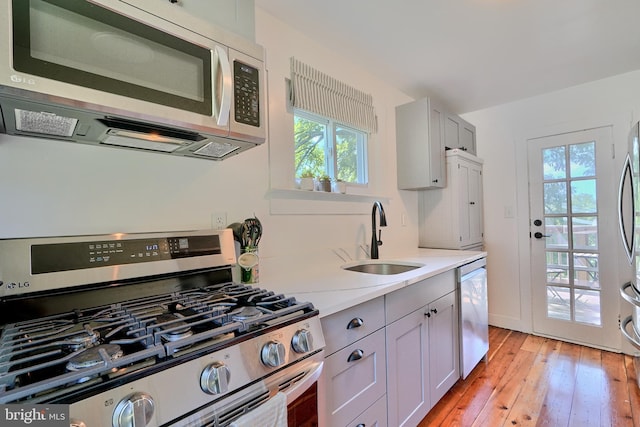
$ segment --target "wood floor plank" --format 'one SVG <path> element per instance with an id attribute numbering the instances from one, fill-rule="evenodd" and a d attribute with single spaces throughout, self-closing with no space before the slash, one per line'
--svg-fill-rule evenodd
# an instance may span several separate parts
<path id="1" fill-rule="evenodd" d="M 451 391 L 436 406 L 418 426 L 423 427 L 435 425 L 451 426 L 470 425 L 480 412 L 495 389 L 501 378 L 519 350 L 528 335 L 508 330 L 508 334 L 492 336 L 496 341 L 490 341 L 490 349 L 499 345 L 501 349 L 499 353 L 494 353 L 489 363 L 480 362 L 465 381 L 459 380 Z"/>
<path id="2" fill-rule="evenodd" d="M 579 360 L 581 351 L 581 346 L 563 342 L 560 345 L 559 353 L 550 373 L 548 387 L 546 391 L 546 395 L 537 422 L 537 426 L 547 426 L 551 427 L 562 426 L 568 426 L 570 417 L 570 409 L 572 404 Z"/>
<path id="3" fill-rule="evenodd" d="M 633 421 L 626 378 L 626 370 L 624 360 L 624 355 L 603 351 L 601 355 L 602 365 L 604 376 L 601 404 L 601 426 L 629 427 L 633 426 Z"/>
<path id="4" fill-rule="evenodd" d="M 498 385 L 491 395 L 480 413 L 471 426 L 483 427 L 503 425 L 509 414 L 510 409 L 514 403 L 524 383 L 530 369 L 536 357 L 535 353 L 527 351 L 519 351 L 515 356 L 512 363 L 504 373 Z"/>
<path id="5" fill-rule="evenodd" d="M 600 427 L 601 413 L 600 396 L 604 381 L 601 363 L 601 351 L 592 348 L 582 347 L 580 357 L 577 373 L 576 383 L 572 402 L 569 426 L 582 427 Z"/>
<path id="6" fill-rule="evenodd" d="M 637 384 L 634 357 L 617 354 L 498 328 L 490 327 L 488 363 L 480 363 L 465 381 L 459 380 L 418 426 L 476 426 L 480 427 L 519 426 L 548 426 L 552 427 L 589 426 L 640 427 L 640 389 Z"/>
<path id="7" fill-rule="evenodd" d="M 625 355 L 625 371 L 627 379 L 627 388 L 629 393 L 628 397 L 633 417 L 633 425 L 636 427 L 640 427 L 640 387 L 638 387 L 638 381 L 636 373 L 636 362 L 632 356 Z"/>
<path id="8" fill-rule="evenodd" d="M 525 378 L 525 382 L 516 401 L 510 411 L 508 417 L 512 425 L 535 426 L 539 417 L 540 412 L 546 396 L 550 381 L 560 351 L 561 343 L 554 340 L 542 339 L 535 359 L 532 367 Z"/>

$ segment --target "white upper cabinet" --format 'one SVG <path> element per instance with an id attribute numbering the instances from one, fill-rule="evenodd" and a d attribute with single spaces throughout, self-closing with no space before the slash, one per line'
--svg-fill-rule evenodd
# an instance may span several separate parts
<path id="1" fill-rule="evenodd" d="M 182 9 L 190 14 L 208 22 L 217 25 L 252 41 L 255 41 L 255 5 L 254 0 L 179 0 L 173 4 Z"/>
<path id="2" fill-rule="evenodd" d="M 415 190 L 435 188 L 442 188 L 446 185 L 445 172 L 445 155 L 444 126 L 446 114 L 444 109 L 436 102 L 429 97 L 396 107 L 396 131 L 398 188 L 405 190 Z"/>
<path id="3" fill-rule="evenodd" d="M 476 155 L 476 131 L 475 126 L 456 115 L 448 113 L 446 116 L 444 129 L 445 139 L 445 145 L 447 149 L 458 149 Z"/>
<path id="4" fill-rule="evenodd" d="M 474 126 L 460 117 L 447 111 L 445 107 L 433 98 L 424 98 L 396 107 L 396 136 L 398 188 L 404 190 L 422 190 L 443 188 L 447 186 L 447 176 L 445 168 L 445 151 L 451 149 L 458 149 L 471 154 L 476 155 L 476 130 Z"/>

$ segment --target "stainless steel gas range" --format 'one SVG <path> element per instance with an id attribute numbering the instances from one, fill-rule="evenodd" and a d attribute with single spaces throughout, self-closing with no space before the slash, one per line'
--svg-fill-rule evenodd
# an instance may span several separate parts
<path id="1" fill-rule="evenodd" d="M 73 426 L 125 426 L 196 425 L 225 426 L 282 392 L 292 401 L 318 379 L 322 368 L 324 341 L 317 310 L 311 304 L 255 287 L 233 283 L 230 268 L 236 262 L 232 230 L 202 231 L 0 240 L 0 404 L 68 404 Z"/>

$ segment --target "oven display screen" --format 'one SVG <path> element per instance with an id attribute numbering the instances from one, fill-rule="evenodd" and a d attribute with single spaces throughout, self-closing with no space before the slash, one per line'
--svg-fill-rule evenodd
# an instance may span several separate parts
<path id="1" fill-rule="evenodd" d="M 89 269 L 99 267 L 133 264 L 199 256 L 221 254 L 220 236 L 214 235 L 208 236 L 197 236 L 145 239 L 94 241 L 36 245 L 31 246 L 31 266 L 32 274 L 38 274 L 74 270 Z"/>

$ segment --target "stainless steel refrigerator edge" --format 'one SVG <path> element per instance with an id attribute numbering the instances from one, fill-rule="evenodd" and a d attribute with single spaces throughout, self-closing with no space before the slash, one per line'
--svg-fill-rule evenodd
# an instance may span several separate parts
<path id="1" fill-rule="evenodd" d="M 640 189 L 639 175 L 640 169 L 640 121 L 633 125 L 629 135 L 629 141 L 628 152 L 621 175 L 619 191 L 619 204 L 618 208 L 620 229 L 623 245 L 630 263 L 634 271 L 632 280 L 621 286 L 620 293 L 624 300 L 632 305 L 632 314 L 621 321 L 620 328 L 623 335 L 636 349 L 640 350 L 640 285 L 638 280 L 640 268 L 636 247 L 638 243 L 638 234 L 640 230 L 640 223 L 637 214 L 640 210 L 640 203 L 637 196 Z M 635 357 L 636 373 L 640 373 L 639 357 Z M 628 328 L 631 323 L 632 327 Z"/>
<path id="2" fill-rule="evenodd" d="M 459 288 L 460 306 L 460 359 L 461 375 L 463 379 L 467 377 L 481 359 L 485 358 L 489 349 L 488 332 L 488 308 L 487 285 L 486 258 L 483 258 L 457 268 L 457 279 Z"/>

